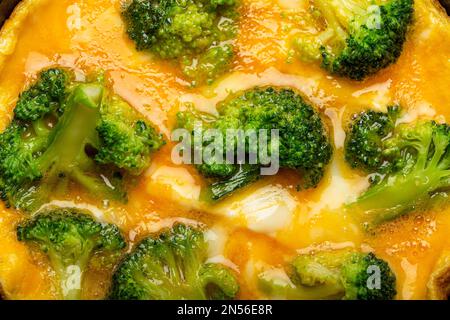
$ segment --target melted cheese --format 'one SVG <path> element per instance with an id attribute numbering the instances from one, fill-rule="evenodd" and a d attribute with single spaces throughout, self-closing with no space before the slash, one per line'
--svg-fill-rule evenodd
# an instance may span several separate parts
<path id="1" fill-rule="evenodd" d="M 146 116 L 164 135 L 169 136 L 177 112 L 188 101 L 203 111 L 215 114 L 217 104 L 230 93 L 258 86 L 291 86 L 317 106 L 329 123 L 336 149 L 332 163 L 323 181 L 317 189 L 296 192 L 297 177 L 293 173 L 283 171 L 275 177 L 267 177 L 218 205 L 207 205 L 198 200 L 205 182 L 190 165 L 176 166 L 171 160 L 171 142 L 155 155 L 152 166 L 129 196 L 129 204 L 99 203 L 77 191 L 54 203 L 91 209 L 95 216 L 118 225 L 132 243 L 177 221 L 208 225 L 209 261 L 224 263 L 238 272 L 241 285 L 240 298 L 261 298 L 254 281 L 256 269 L 263 265 L 281 280 L 281 266 L 296 253 L 320 246 L 336 248 L 349 246 L 375 252 L 390 263 L 397 275 L 399 299 L 418 299 L 427 297 L 426 286 L 430 273 L 442 250 L 449 246 L 447 239 L 450 228 L 449 209 L 409 216 L 384 226 L 374 235 L 367 235 L 340 206 L 350 198 L 355 196 L 367 186 L 367 179 L 346 167 L 341 151 L 346 136 L 342 129 L 345 117 L 368 107 L 382 109 L 388 104 L 399 103 L 407 107 L 407 113 L 400 121 L 407 122 L 429 117 L 441 121 L 449 119 L 450 47 L 446 41 L 450 36 L 450 19 L 430 0 L 416 0 L 415 24 L 399 62 L 362 83 L 332 77 L 316 65 L 290 59 L 289 50 L 290 36 L 307 28 L 303 24 L 284 18 L 286 12 L 293 12 L 299 18 L 307 7 L 307 0 L 243 0 L 241 30 L 236 42 L 237 56 L 232 70 L 210 87 L 190 88 L 183 79 L 179 70 L 169 62 L 158 61 L 145 52 L 137 52 L 125 33 L 120 14 L 121 0 L 23 0 L 0 33 L 0 130 L 8 124 L 18 95 L 40 69 L 58 64 L 73 69 L 80 80 L 93 71 L 104 69 L 115 91 Z M 17 212 L 0 207 L 0 282 L 10 298 L 58 298 L 46 258 L 33 254 L 15 238 L 15 226 L 24 217 Z M 110 274 L 106 271 L 88 276 L 85 298 L 102 298 Z"/>
<path id="2" fill-rule="evenodd" d="M 283 230 L 289 226 L 292 222 L 296 207 L 296 199 L 292 197 L 288 191 L 277 185 L 269 185 L 247 193 L 243 193 L 224 201 L 213 210 L 214 213 L 222 215 L 233 221 L 236 226 L 242 225 L 253 231 L 274 235 L 278 232 Z"/>
<path id="3" fill-rule="evenodd" d="M 180 198 L 190 200 L 195 203 L 199 200 L 201 190 L 201 186 L 197 184 L 195 180 L 188 170 L 184 168 L 178 168 L 166 166 L 162 166 L 160 167 L 149 171 L 150 179 L 148 186 L 147 185 L 150 194 L 153 190 L 156 184 L 157 185 L 167 186 L 170 191 L 174 193 L 173 198 Z"/>

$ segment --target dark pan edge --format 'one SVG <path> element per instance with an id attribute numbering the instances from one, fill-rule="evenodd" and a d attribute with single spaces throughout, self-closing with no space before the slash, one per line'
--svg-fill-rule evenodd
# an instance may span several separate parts
<path id="1" fill-rule="evenodd" d="M 14 9 L 15 7 L 21 0 L 0 0 L 0 25 L 1 27 L 8 18 Z"/>

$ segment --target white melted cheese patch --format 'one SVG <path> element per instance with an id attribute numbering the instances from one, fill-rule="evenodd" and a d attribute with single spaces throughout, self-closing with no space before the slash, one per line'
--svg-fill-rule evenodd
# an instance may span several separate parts
<path id="1" fill-rule="evenodd" d="M 67 22 L 67 26 L 70 31 L 73 31 L 80 30 L 82 26 L 81 11 L 81 7 L 77 4 L 73 4 L 69 6 L 68 5 L 66 12 L 68 15 Z"/>
<path id="2" fill-rule="evenodd" d="M 364 177 L 357 177 L 352 179 L 344 177 L 338 161 L 333 160 L 331 167 L 331 182 L 321 194 L 320 199 L 316 202 L 312 202 L 308 204 L 310 210 L 310 214 L 316 214 L 326 209 L 332 210 L 340 208 L 344 204 L 352 201 L 365 190 L 369 187 L 368 179 Z"/>
<path id="3" fill-rule="evenodd" d="M 372 105 L 375 109 L 381 111 L 385 111 L 391 100 L 391 89 L 392 81 L 390 79 L 384 82 L 375 84 L 353 93 L 352 96 L 358 98 L 363 98 L 368 99 L 367 101 L 368 105 Z"/>
<path id="4" fill-rule="evenodd" d="M 225 201 L 213 210 L 215 213 L 245 224 L 247 228 L 256 232 L 264 233 L 270 235 L 274 235 L 279 231 L 289 226 L 293 218 L 297 205 L 296 201 L 288 191 L 278 185 L 268 185 L 243 196 L 238 198 L 234 197 Z"/>
<path id="5" fill-rule="evenodd" d="M 69 276 L 65 280 L 61 285 L 62 287 L 63 295 L 66 296 L 72 291 L 81 289 L 82 271 L 79 266 L 75 265 L 70 265 L 66 268 L 65 273 Z"/>
<path id="6" fill-rule="evenodd" d="M 224 249 L 227 241 L 228 235 L 228 234 L 227 230 L 223 227 L 217 225 L 209 229 L 205 232 L 205 238 L 209 245 L 208 250 L 208 255 L 209 257 L 213 257 L 221 255 L 223 255 Z"/>
<path id="7" fill-rule="evenodd" d="M 418 272 L 417 268 L 418 268 L 417 264 L 412 264 L 405 258 L 403 258 L 401 262 L 401 268 L 402 268 L 405 275 L 405 279 L 403 284 L 402 293 L 403 299 L 408 300 L 412 299 L 413 295 L 415 291 L 415 287 L 417 286 L 417 272 Z"/>
<path id="8" fill-rule="evenodd" d="M 329 117 L 333 125 L 333 130 L 334 144 L 336 149 L 341 149 L 344 147 L 346 136 L 346 134 L 343 128 L 342 123 L 342 117 L 345 111 L 345 107 L 344 107 L 339 110 L 335 108 L 327 108 L 325 111 L 325 115 Z"/>
<path id="9" fill-rule="evenodd" d="M 341 154 L 335 152 L 330 167 L 331 180 L 329 184 L 323 191 L 320 198 L 317 202 L 310 202 L 308 205 L 310 209 L 310 214 L 316 214 L 326 209 L 332 210 L 340 208 L 344 204 L 354 199 L 370 186 L 367 177 L 357 177 L 351 178 L 345 177 L 341 166 L 344 161 Z M 338 110 L 334 108 L 329 108 L 324 112 L 329 118 L 331 120 L 333 129 L 334 145 L 336 149 L 341 149 L 344 147 L 346 135 L 342 125 L 342 118 L 345 111 L 345 108 Z"/>
<path id="10" fill-rule="evenodd" d="M 416 104 L 414 108 L 409 108 L 400 118 L 397 122 L 400 123 L 410 123 L 415 122 L 420 119 L 432 119 L 436 118 L 436 112 L 430 103 L 429 103 L 425 101 L 421 101 Z M 445 119 L 443 119 L 444 121 L 445 123 Z M 440 119 L 435 119 L 438 120 Z"/>
<path id="11" fill-rule="evenodd" d="M 228 240 L 229 235 L 228 231 L 224 228 L 217 225 L 209 229 L 205 233 L 205 239 L 208 244 L 208 259 L 205 263 L 214 263 L 221 264 L 228 267 L 237 272 L 239 272 L 239 267 L 230 260 L 226 258 L 224 252 L 226 244 Z"/>
<path id="12" fill-rule="evenodd" d="M 154 189 L 155 185 L 163 186 L 167 187 L 171 191 L 174 198 L 181 198 L 187 200 L 199 201 L 201 186 L 197 184 L 194 178 L 186 168 L 165 166 L 156 167 L 152 166 L 147 173 L 150 178 L 147 187 L 150 192 Z"/>

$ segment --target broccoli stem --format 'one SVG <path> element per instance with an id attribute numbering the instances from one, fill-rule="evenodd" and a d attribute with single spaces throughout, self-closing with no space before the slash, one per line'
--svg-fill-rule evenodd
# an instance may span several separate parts
<path id="1" fill-rule="evenodd" d="M 54 165 L 60 168 L 73 168 L 88 161 L 85 152 L 86 145 L 90 143 L 95 143 L 96 139 L 96 128 L 100 118 L 100 104 L 103 90 L 101 85 L 94 84 L 79 85 L 70 98 L 67 106 L 67 110 L 59 121 L 50 138 L 50 146 L 47 151 L 43 154 L 41 164 L 41 171 L 45 172 Z"/>
<path id="2" fill-rule="evenodd" d="M 314 2 L 316 6 L 319 10 L 325 19 L 327 24 L 327 30 L 333 30 L 335 36 L 342 40 L 346 39 L 348 35 L 346 31 L 348 24 L 344 21 L 340 21 L 337 16 L 335 11 L 337 10 L 334 7 L 330 5 L 329 1 L 318 0 Z M 341 1 L 339 8 L 346 8 L 346 1 Z M 321 40 L 325 40 L 325 41 L 329 40 L 329 33 L 325 32 L 324 34 L 328 34 L 327 37 L 322 36 Z"/>
<path id="3" fill-rule="evenodd" d="M 331 5 L 329 1 L 323 0 L 315 0 L 314 3 L 315 7 L 319 10 L 326 22 L 326 29 L 317 35 L 320 45 L 328 45 L 338 50 L 342 49 L 342 47 L 347 39 L 352 28 L 356 27 L 355 24 L 361 24 L 367 16 L 368 14 L 367 8 L 368 6 L 367 2 L 362 1 L 344 0 L 335 0 Z M 354 17 L 360 17 L 359 20 Z"/>
<path id="4" fill-rule="evenodd" d="M 81 286 L 82 278 L 81 267 L 77 265 L 68 265 L 65 269 L 56 271 L 60 282 L 60 287 L 64 300 L 81 300 Z"/>
<path id="5" fill-rule="evenodd" d="M 50 131 L 48 124 L 43 118 L 37 120 L 32 123 L 31 128 L 27 128 L 23 134 L 27 137 L 24 143 L 25 148 L 32 154 L 38 153 L 39 152 L 47 147 L 48 140 L 48 136 Z"/>
<path id="6" fill-rule="evenodd" d="M 39 119 L 33 122 L 33 128 L 36 135 L 37 136 L 44 136 L 48 135 L 49 130 L 47 125 L 44 119 L 42 118 Z"/>
<path id="7" fill-rule="evenodd" d="M 408 133 L 403 135 L 406 143 L 417 151 L 417 157 L 415 162 L 409 163 L 397 174 L 392 176 L 388 176 L 379 183 L 373 186 L 358 198 L 356 202 L 350 205 L 350 208 L 354 206 L 363 212 L 363 222 L 368 225 L 377 225 L 385 221 L 391 220 L 428 202 L 439 189 L 447 187 L 450 176 L 450 170 L 447 169 L 449 164 L 444 155 L 446 154 L 448 145 L 447 136 L 438 134 L 433 135 L 431 131 L 418 136 L 413 133 Z M 433 156 L 429 159 L 430 146 L 433 145 Z"/>
<path id="8" fill-rule="evenodd" d="M 116 188 L 106 177 L 102 176 L 99 177 L 86 174 L 79 169 L 80 168 L 75 168 L 72 173 L 71 176 L 72 179 L 81 185 L 92 194 L 97 195 L 104 195 L 109 198 L 116 199 L 120 200 L 123 196 L 120 192 L 116 192 Z"/>
<path id="9" fill-rule="evenodd" d="M 182 299 L 195 300 L 205 300 L 206 298 L 202 285 L 197 279 L 197 273 L 200 266 L 197 261 L 198 257 L 186 257 L 185 261 L 183 261 L 183 270 L 180 269 L 178 264 L 181 262 L 178 259 L 172 252 L 168 252 L 164 257 L 164 264 L 167 268 L 162 269 L 160 264 L 156 264 L 151 259 L 146 266 L 146 273 L 137 272 L 133 275 L 137 283 L 149 292 L 158 292 L 163 300 L 171 299 L 178 300 Z M 148 281 L 148 275 L 161 280 L 158 282 Z M 186 250 L 190 250 L 186 246 Z"/>
<path id="10" fill-rule="evenodd" d="M 113 186 L 109 185 L 99 176 L 94 176 L 87 173 L 95 174 L 95 162 L 86 153 L 86 148 L 89 144 L 94 147 L 98 146 L 97 126 L 101 118 L 100 108 L 103 96 L 103 86 L 99 84 L 83 84 L 75 88 L 67 103 L 66 110 L 48 139 L 49 146 L 40 159 L 39 164 L 39 170 L 47 173 L 33 197 L 37 199 L 45 199 L 45 194 L 59 193 L 65 193 L 70 179 L 77 182 L 93 194 L 104 194 L 116 197 Z M 37 136 L 31 143 L 30 148 L 38 149 L 42 142 Z"/>
<path id="11" fill-rule="evenodd" d="M 248 185 L 255 181 L 259 179 L 260 175 L 260 167 L 256 165 L 239 165 L 238 170 L 229 178 L 225 180 L 212 183 L 203 193 L 201 197 L 204 199 L 216 201 L 221 199 L 229 195 L 236 190 Z"/>
<path id="12" fill-rule="evenodd" d="M 46 136 L 38 136 L 28 139 L 24 144 L 25 148 L 30 151 L 31 154 L 34 154 L 44 149 L 47 145 L 48 140 Z"/>
<path id="13" fill-rule="evenodd" d="M 351 29 L 353 24 L 360 22 L 356 17 L 359 17 L 363 23 L 365 19 L 369 14 L 368 8 L 373 4 L 376 5 L 375 2 L 362 0 L 333 0 L 331 4 L 329 0 L 314 0 L 314 4 L 326 20 L 327 26 L 335 30 L 336 34 L 342 38 L 340 39 L 345 39 Z"/>
<path id="14" fill-rule="evenodd" d="M 231 299 L 235 296 L 239 289 L 239 287 L 235 279 L 228 269 L 222 265 L 218 264 L 206 263 L 208 264 L 203 265 L 199 272 L 202 284 L 202 289 L 201 291 L 203 295 L 208 295 L 205 298 L 216 300 Z"/>
<path id="15" fill-rule="evenodd" d="M 289 279 L 268 277 L 265 273 L 259 276 L 258 283 L 260 289 L 271 297 L 281 298 L 291 300 L 307 300 L 330 299 L 340 299 L 345 295 L 345 290 L 342 284 L 338 281 L 332 284 L 326 284 L 318 286 L 312 286 L 310 287 L 302 285 L 294 285 Z"/>
<path id="16" fill-rule="evenodd" d="M 75 256 L 70 259 L 66 259 L 62 258 L 60 253 L 56 252 L 55 250 L 49 249 L 48 254 L 51 263 L 58 277 L 60 287 L 64 300 L 80 300 L 82 291 L 81 290 L 84 272 L 87 267 L 89 259 L 93 251 L 95 246 L 92 241 L 86 241 L 84 244 L 83 253 L 79 256 Z"/>
<path id="17" fill-rule="evenodd" d="M 414 171 L 406 175 L 395 176 L 388 179 L 384 182 L 374 186 L 358 198 L 356 202 L 350 205 L 350 208 L 356 208 L 362 212 L 362 221 L 369 226 L 375 226 L 383 222 L 391 220 L 401 215 L 417 208 L 422 203 L 426 203 L 432 196 L 432 192 L 441 186 L 443 179 L 450 177 L 450 170 L 440 171 L 435 168 L 431 168 L 423 170 Z"/>

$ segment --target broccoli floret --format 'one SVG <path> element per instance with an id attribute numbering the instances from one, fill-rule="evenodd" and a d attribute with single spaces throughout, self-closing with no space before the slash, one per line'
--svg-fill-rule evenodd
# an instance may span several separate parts
<path id="1" fill-rule="evenodd" d="M 137 175 L 141 173 L 148 165 L 150 159 L 150 155 L 162 147 L 164 142 L 160 135 L 147 123 L 143 120 L 141 115 L 139 114 L 124 101 L 117 96 L 113 96 L 110 100 L 108 104 L 104 105 L 102 112 L 102 118 L 97 128 L 101 143 L 101 147 L 95 157 L 96 162 L 103 164 L 113 164 L 121 169 L 125 169 Z"/>
<path id="2" fill-rule="evenodd" d="M 63 102 L 66 96 L 67 89 L 70 80 L 69 73 L 62 69 L 53 68 L 51 69 L 45 70 L 39 74 L 39 77 L 35 83 L 30 86 L 27 90 L 21 93 L 15 108 L 14 112 L 17 119 L 25 121 L 35 121 L 43 117 L 51 112 L 60 112 L 63 107 Z"/>
<path id="3" fill-rule="evenodd" d="M 192 59 L 188 58 L 183 59 L 182 64 L 183 71 L 186 76 L 192 79 L 195 79 L 195 84 L 209 83 L 219 75 L 223 74 L 230 69 L 234 54 L 232 45 L 227 44 L 226 45 L 213 47 L 200 56 L 197 61 L 192 61 Z"/>
<path id="4" fill-rule="evenodd" d="M 352 168 L 357 168 L 369 172 L 385 172 L 391 168 L 393 164 L 384 153 L 384 141 L 392 132 L 399 114 L 399 110 L 398 106 L 388 107 L 388 112 L 378 112 L 371 110 L 365 111 L 355 115 L 352 120 L 345 140 L 345 158 Z"/>
<path id="5" fill-rule="evenodd" d="M 207 257 L 207 244 L 205 240 L 203 231 L 199 228 L 177 223 L 169 229 L 162 231 L 159 235 L 151 236 L 143 240 L 123 261 L 119 266 L 113 276 L 110 298 L 114 300 L 174 300 L 189 299 L 193 300 L 216 299 L 232 299 L 238 294 L 239 286 L 233 273 L 223 265 L 210 263 L 206 263 Z"/>
<path id="6" fill-rule="evenodd" d="M 396 62 L 402 52 L 409 27 L 412 23 L 414 11 L 414 0 L 367 1 L 359 0 L 336 0 L 332 1 L 314 0 L 312 3 L 313 11 L 321 17 L 319 24 L 323 23 L 326 27 L 320 32 L 311 36 L 301 36 L 295 39 L 294 46 L 301 58 L 308 60 L 322 60 L 322 67 L 334 74 L 356 80 L 361 80 Z"/>
<path id="7" fill-rule="evenodd" d="M 126 24 L 129 37 L 134 41 L 138 50 L 148 50 L 163 59 L 177 60 L 180 64 L 185 75 L 191 79 L 195 85 L 210 81 L 226 71 L 230 66 L 234 55 L 232 45 L 224 43 L 233 39 L 236 35 L 237 5 L 237 0 L 228 0 L 224 1 L 212 0 L 132 0 L 125 7 L 123 11 L 123 17 Z"/>
<path id="8" fill-rule="evenodd" d="M 394 219 L 401 215 L 417 209 L 423 209 L 431 205 L 434 201 L 447 196 L 450 179 L 450 154 L 448 149 L 450 141 L 450 127 L 446 124 L 437 124 L 431 120 L 410 125 L 401 125 L 396 128 L 392 137 L 384 142 L 386 158 L 391 158 L 401 165 L 395 165 L 398 169 L 389 172 L 377 181 L 354 202 L 349 205 L 352 209 L 361 214 L 362 221 L 367 227 L 374 226 L 386 221 Z"/>
<path id="9" fill-rule="evenodd" d="M 94 195 L 107 199 L 126 201 L 126 193 L 123 187 L 123 176 L 129 174 L 134 175 L 140 173 L 148 163 L 150 153 L 159 147 L 162 142 L 161 137 L 134 112 L 130 106 L 116 97 L 110 97 L 103 84 L 96 82 L 90 83 L 72 83 L 69 90 L 62 99 L 63 112 L 50 111 L 46 113 L 40 109 L 30 109 L 30 114 L 36 115 L 36 110 L 40 110 L 40 116 L 35 120 L 25 120 L 15 117 L 10 125 L 0 136 L 0 194 L 7 204 L 26 211 L 33 211 L 53 197 L 66 194 L 69 186 L 75 183 Z M 31 87 L 45 87 L 39 81 Z M 21 95 L 22 103 L 26 105 L 25 95 Z M 31 116 L 27 119 L 33 119 L 37 117 Z M 41 75 L 38 79 L 46 79 Z"/>
<path id="10" fill-rule="evenodd" d="M 273 272 L 263 272 L 258 275 L 260 289 L 267 295 L 282 298 L 302 300 L 336 299 L 355 300 L 389 300 L 394 299 L 396 292 L 396 278 L 389 266 L 384 260 L 378 258 L 372 253 L 363 253 L 346 250 L 338 251 L 325 251 L 302 255 L 294 259 L 287 269 L 288 278 L 274 276 Z"/>
<path id="11" fill-rule="evenodd" d="M 380 136 L 378 147 L 378 166 L 365 167 L 363 162 L 353 164 L 374 174 L 378 174 L 378 178 L 372 181 L 372 185 L 353 202 L 348 205 L 354 214 L 369 228 L 414 210 L 427 208 L 437 200 L 447 197 L 450 179 L 450 155 L 449 151 L 450 137 L 450 127 L 446 124 L 438 124 L 433 121 L 418 121 L 410 124 L 400 124 L 394 127 L 389 126 Z M 349 159 L 353 159 L 353 155 L 359 152 L 362 154 L 367 151 L 363 147 L 373 142 L 371 135 L 360 135 L 358 129 L 351 129 L 346 141 L 359 141 L 359 144 L 347 143 L 347 147 L 354 146 L 345 150 Z M 376 122 L 378 117 L 367 117 L 374 113 L 370 111 L 359 115 L 352 126 L 367 125 L 372 120 Z M 367 119 L 366 123 L 358 121 L 363 118 Z"/>
<path id="12" fill-rule="evenodd" d="M 95 253 L 112 254 L 119 252 L 125 247 L 126 243 L 117 226 L 110 224 L 105 224 L 95 221 L 90 215 L 80 212 L 75 209 L 56 209 L 38 215 L 18 226 L 17 231 L 18 240 L 25 242 L 39 249 L 47 255 L 59 281 L 63 298 L 69 300 L 75 300 L 81 298 L 83 276 L 88 268 L 90 261 Z"/>
<path id="13" fill-rule="evenodd" d="M 258 179 L 261 167 L 268 165 L 260 157 L 259 143 L 254 143 L 248 135 L 241 139 L 237 137 L 227 137 L 229 129 L 252 130 L 258 134 L 262 130 L 267 130 L 267 149 L 265 153 L 270 157 L 275 148 L 278 148 L 279 167 L 297 170 L 302 176 L 303 181 L 301 185 L 305 188 L 315 187 L 322 179 L 325 169 L 331 158 L 332 150 L 326 128 L 318 112 L 299 95 L 290 89 L 278 89 L 270 88 L 256 88 L 233 96 L 222 103 L 218 106 L 219 114 L 218 118 L 201 116 L 194 113 L 185 112 L 178 115 L 178 125 L 191 131 L 196 135 L 195 121 L 201 121 L 203 125 L 201 130 L 218 129 L 224 138 L 223 147 L 223 163 L 218 163 L 214 160 L 197 165 L 199 172 L 213 182 L 205 193 L 213 200 L 218 200 L 230 194 L 237 189 Z M 245 141 L 246 160 L 250 159 L 249 154 L 257 155 L 256 164 L 237 164 L 238 145 Z M 235 157 L 233 164 L 225 161 L 231 150 Z M 276 141 L 272 141 L 271 130 L 278 130 L 278 137 Z M 213 142 L 205 139 L 204 147 Z M 233 143 L 226 143 L 229 139 Z M 194 150 L 195 153 L 203 150 Z"/>

